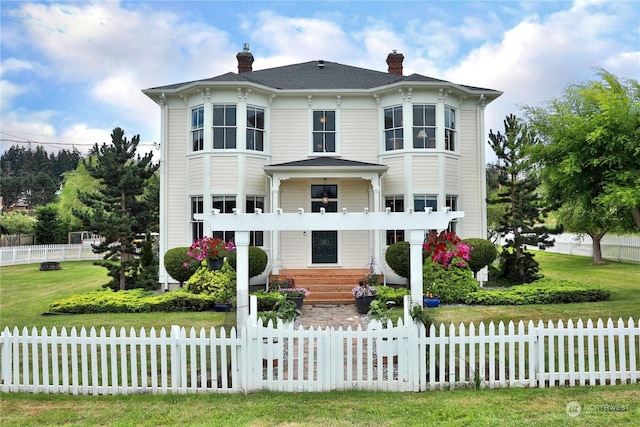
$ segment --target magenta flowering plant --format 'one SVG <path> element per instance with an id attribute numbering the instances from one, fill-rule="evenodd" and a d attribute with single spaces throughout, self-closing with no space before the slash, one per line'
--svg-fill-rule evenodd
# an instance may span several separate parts
<path id="1" fill-rule="evenodd" d="M 470 259 L 470 254 L 472 247 L 457 236 L 455 232 L 449 232 L 443 231 L 440 233 L 431 232 L 428 239 L 423 245 L 423 250 L 427 252 L 433 261 L 447 268 L 453 265 L 462 268 L 467 267 L 467 263 Z"/>
<path id="2" fill-rule="evenodd" d="M 353 294 L 356 299 L 368 297 L 377 295 L 377 288 L 366 283 L 367 282 L 363 282 L 351 290 Z"/>
<path id="3" fill-rule="evenodd" d="M 187 252 L 187 256 L 192 257 L 199 261 L 206 259 L 222 259 L 228 255 L 231 252 L 235 250 L 235 244 L 232 242 L 227 242 L 221 239 L 212 237 L 203 237 L 203 238 L 196 240 L 190 247 Z"/>

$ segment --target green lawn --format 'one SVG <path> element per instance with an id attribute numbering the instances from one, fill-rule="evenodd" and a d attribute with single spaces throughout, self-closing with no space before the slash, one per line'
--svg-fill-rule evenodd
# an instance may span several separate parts
<path id="1" fill-rule="evenodd" d="M 0 393 L 0 426 L 52 425 L 139 425 L 285 426 L 338 426 L 507 425 L 530 426 L 555 425 L 600 426 L 637 425 L 640 418 L 640 384 L 635 385 L 541 389 L 460 390 L 417 393 L 347 392 L 313 393 L 256 393 L 248 395 L 83 396 L 12 394 Z M 0 326 L 59 327 L 64 326 L 167 327 L 171 325 L 215 327 L 235 324 L 235 314 L 207 313 L 119 314 L 65 316 L 42 316 L 51 301 L 98 288 L 107 281 L 105 270 L 88 262 L 64 262 L 60 271 L 39 272 L 38 265 L 4 267 L 0 269 Z M 611 263 L 595 267 L 589 258 L 538 252 L 537 257 L 547 277 L 597 284 L 612 290 L 612 301 L 601 303 L 506 307 L 441 307 L 433 310 L 434 317 L 441 322 L 469 322 L 532 319 L 625 318 L 640 319 L 640 265 Z M 569 402 L 578 402 L 583 408 L 581 415 L 570 417 L 565 413 Z"/>

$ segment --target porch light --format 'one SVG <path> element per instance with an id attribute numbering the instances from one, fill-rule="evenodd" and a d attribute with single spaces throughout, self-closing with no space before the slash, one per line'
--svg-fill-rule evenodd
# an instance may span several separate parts
<path id="1" fill-rule="evenodd" d="M 329 197 L 327 191 L 326 185 L 326 181 L 327 179 L 325 177 L 324 182 L 324 189 L 322 199 L 322 204 L 327 205 L 329 202 Z"/>

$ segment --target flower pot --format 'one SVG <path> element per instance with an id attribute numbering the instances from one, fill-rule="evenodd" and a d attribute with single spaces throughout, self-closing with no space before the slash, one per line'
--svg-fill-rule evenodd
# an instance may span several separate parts
<path id="1" fill-rule="evenodd" d="M 213 307 L 215 312 L 227 312 L 231 311 L 231 303 L 214 303 Z"/>
<path id="2" fill-rule="evenodd" d="M 291 296 L 287 295 L 286 298 L 288 300 L 293 301 L 296 305 L 296 309 L 302 310 L 302 307 L 304 299 L 304 296 Z"/>
<path id="3" fill-rule="evenodd" d="M 369 296 L 361 298 L 357 298 L 355 299 L 356 303 L 356 306 L 359 314 L 367 314 L 369 310 L 371 302 L 375 299 L 375 296 Z"/>
<path id="4" fill-rule="evenodd" d="M 438 307 L 440 302 L 440 298 L 437 298 L 423 297 L 423 305 L 426 307 L 431 308 Z"/>
<path id="5" fill-rule="evenodd" d="M 207 258 L 207 265 L 209 270 L 219 270 L 223 267 L 224 260 L 220 258 L 216 259 Z"/>

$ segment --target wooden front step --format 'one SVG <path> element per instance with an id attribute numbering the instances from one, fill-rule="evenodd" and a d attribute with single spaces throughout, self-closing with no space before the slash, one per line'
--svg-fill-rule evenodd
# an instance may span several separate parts
<path id="1" fill-rule="evenodd" d="M 352 292 L 353 287 L 357 286 L 359 282 L 364 279 L 367 269 L 288 269 L 280 272 L 280 275 L 271 275 L 271 283 L 275 278 L 286 279 L 291 279 L 295 280 L 295 286 L 309 289 L 310 294 L 304 299 L 304 304 L 354 304 L 355 302 Z"/>

